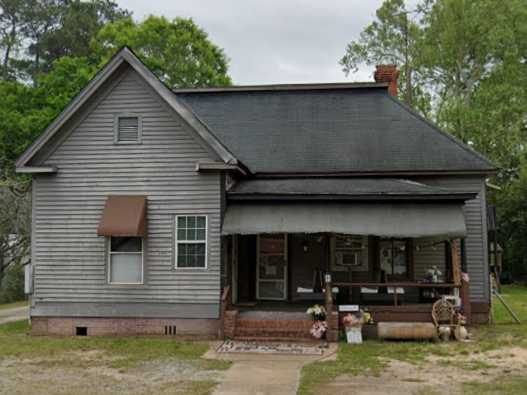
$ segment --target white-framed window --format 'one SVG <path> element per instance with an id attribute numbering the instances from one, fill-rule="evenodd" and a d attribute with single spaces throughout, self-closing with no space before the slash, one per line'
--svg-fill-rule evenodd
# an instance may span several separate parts
<path id="1" fill-rule="evenodd" d="M 109 242 L 108 255 L 108 280 L 110 284 L 143 284 L 143 264 L 144 260 L 143 247 L 143 239 L 140 237 L 120 237 L 110 236 L 108 242 Z"/>
<path id="2" fill-rule="evenodd" d="M 177 215 L 175 219 L 175 268 L 196 268 L 203 269 L 207 268 L 207 215 Z"/>
<path id="3" fill-rule="evenodd" d="M 120 114 L 115 117 L 115 123 L 114 142 L 117 144 L 140 144 L 142 139 L 142 120 L 140 116 L 133 114 Z"/>

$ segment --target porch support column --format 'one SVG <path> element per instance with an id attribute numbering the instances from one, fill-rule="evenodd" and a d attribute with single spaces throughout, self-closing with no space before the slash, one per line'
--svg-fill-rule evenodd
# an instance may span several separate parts
<path id="1" fill-rule="evenodd" d="M 333 308 L 332 289 L 332 283 L 331 274 L 326 272 L 325 277 L 325 305 L 326 311 L 328 315 L 332 312 Z"/>
<path id="2" fill-rule="evenodd" d="M 450 240 L 451 252 L 452 277 L 453 284 L 457 285 L 461 285 L 461 267 L 460 248 L 460 244 L 459 239 Z"/>
<path id="3" fill-rule="evenodd" d="M 455 288 L 455 292 L 461 299 L 462 309 L 467 321 L 467 324 L 470 324 L 471 320 L 471 309 L 469 289 L 469 283 L 466 277 L 462 275 L 461 263 L 461 259 L 460 252 L 461 244 L 459 239 L 455 239 L 450 242 L 451 248 L 452 275 L 452 279 L 454 284 L 459 286 L 461 288 Z"/>
<path id="4" fill-rule="evenodd" d="M 326 336 L 327 342 L 337 342 L 339 334 L 339 318 L 338 311 L 333 311 L 332 281 L 331 275 L 328 271 L 325 275 L 325 298 L 326 320 L 328 326 Z"/>

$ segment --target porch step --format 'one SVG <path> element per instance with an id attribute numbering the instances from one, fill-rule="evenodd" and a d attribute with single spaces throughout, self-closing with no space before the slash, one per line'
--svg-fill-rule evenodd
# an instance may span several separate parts
<path id="1" fill-rule="evenodd" d="M 265 319 L 259 319 L 255 318 L 255 314 L 250 315 L 251 318 L 238 318 L 236 323 L 235 336 L 236 339 L 251 340 L 259 340 L 296 341 L 294 340 L 302 341 L 311 340 L 312 338 L 309 332 L 313 323 L 311 320 L 305 318 L 305 314 L 299 316 L 275 315 L 271 314 L 264 314 Z"/>
<path id="2" fill-rule="evenodd" d="M 267 336 L 235 336 L 234 340 L 240 341 L 263 342 L 273 342 L 306 343 L 322 344 L 325 343 L 325 340 L 315 339 L 311 337 L 281 337 L 275 336 L 277 337 Z"/>

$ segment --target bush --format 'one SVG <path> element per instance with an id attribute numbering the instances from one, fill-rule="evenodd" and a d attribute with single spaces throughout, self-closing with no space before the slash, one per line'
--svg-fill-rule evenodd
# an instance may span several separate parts
<path id="1" fill-rule="evenodd" d="M 13 302 L 20 301 L 25 299 L 24 288 L 24 267 L 21 265 L 11 265 L 7 270 L 0 286 L 0 304 Z"/>

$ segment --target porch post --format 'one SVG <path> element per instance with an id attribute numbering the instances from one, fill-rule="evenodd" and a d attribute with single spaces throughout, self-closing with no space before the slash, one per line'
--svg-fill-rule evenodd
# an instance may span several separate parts
<path id="1" fill-rule="evenodd" d="M 452 265 L 452 269 L 453 283 L 460 287 L 455 289 L 456 295 L 460 297 L 463 311 L 467 321 L 467 325 L 471 323 L 471 309 L 469 289 L 469 283 L 466 278 L 462 275 L 461 263 L 460 250 L 461 247 L 459 239 L 455 239 L 450 242 L 451 246 Z"/>
<path id="2" fill-rule="evenodd" d="M 325 277 L 325 306 L 328 317 L 330 315 L 333 309 L 332 290 L 332 283 L 331 274 L 326 272 Z"/>
<path id="3" fill-rule="evenodd" d="M 455 285 L 461 285 L 461 265 L 459 239 L 455 239 L 450 241 L 451 249 L 451 254 L 452 276 L 452 280 Z"/>

